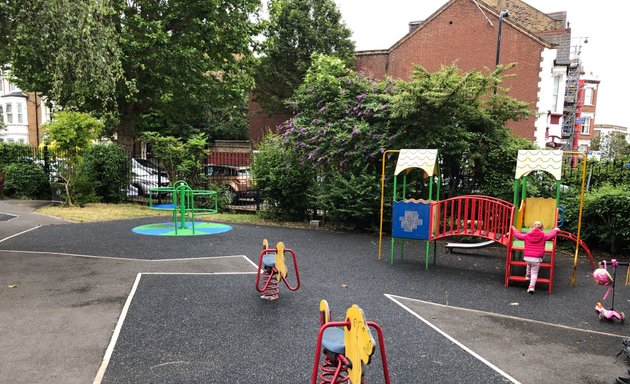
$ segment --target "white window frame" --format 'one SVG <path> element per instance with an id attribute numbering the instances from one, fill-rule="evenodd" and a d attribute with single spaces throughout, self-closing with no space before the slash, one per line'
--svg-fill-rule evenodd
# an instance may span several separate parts
<path id="1" fill-rule="evenodd" d="M 589 135 L 590 133 L 591 117 L 585 116 L 584 118 L 584 122 L 582 125 L 581 130 L 581 134 L 585 135 Z"/>
<path id="2" fill-rule="evenodd" d="M 16 103 L 16 108 L 17 124 L 24 124 L 23 106 L 22 103 Z"/>
<path id="3" fill-rule="evenodd" d="M 6 123 L 9 124 L 13 124 L 13 115 L 12 104 L 10 103 L 5 104 Z"/>
<path id="4" fill-rule="evenodd" d="M 584 105 L 589 105 L 589 106 L 593 105 L 594 88 L 590 87 L 586 87 L 584 90 Z"/>
<path id="5" fill-rule="evenodd" d="M 558 102 L 560 90 L 561 76 L 562 75 L 556 75 L 553 77 L 554 81 L 552 96 L 553 102 L 552 100 L 553 112 L 558 112 Z"/>

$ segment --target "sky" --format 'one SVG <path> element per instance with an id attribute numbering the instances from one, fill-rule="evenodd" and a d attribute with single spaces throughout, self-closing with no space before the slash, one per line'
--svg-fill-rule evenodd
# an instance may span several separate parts
<path id="1" fill-rule="evenodd" d="M 630 128 L 630 34 L 630 0 L 523 0 L 528 4 L 545 13 L 560 11 L 566 11 L 572 34 L 572 46 L 581 45 L 581 57 L 584 70 L 600 81 L 595 119 L 595 124 L 614 124 Z M 426 19 L 448 1 L 446 0 L 335 0 L 345 23 L 352 31 L 357 50 L 380 49 L 387 49 L 407 33 L 409 22 Z M 584 38 L 588 38 L 588 43 L 584 44 Z"/>

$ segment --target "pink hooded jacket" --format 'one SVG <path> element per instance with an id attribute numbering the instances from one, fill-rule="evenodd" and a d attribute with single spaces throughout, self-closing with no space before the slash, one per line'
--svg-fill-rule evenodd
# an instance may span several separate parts
<path id="1" fill-rule="evenodd" d="M 523 234 L 515 228 L 512 229 L 515 237 L 520 240 L 524 240 L 525 247 L 524 248 L 524 256 L 537 258 L 541 258 L 544 256 L 545 248 L 545 242 L 554 238 L 557 233 L 556 229 L 551 230 L 547 235 L 540 228 L 533 228 L 527 233 Z"/>

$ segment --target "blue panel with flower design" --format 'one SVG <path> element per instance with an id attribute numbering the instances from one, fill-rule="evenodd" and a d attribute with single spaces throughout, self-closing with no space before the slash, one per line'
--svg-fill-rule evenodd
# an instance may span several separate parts
<path id="1" fill-rule="evenodd" d="M 429 236 L 430 216 L 430 202 L 426 201 L 395 201 L 393 204 L 392 231 L 392 236 L 396 238 L 403 238 L 421 240 L 428 240 Z"/>

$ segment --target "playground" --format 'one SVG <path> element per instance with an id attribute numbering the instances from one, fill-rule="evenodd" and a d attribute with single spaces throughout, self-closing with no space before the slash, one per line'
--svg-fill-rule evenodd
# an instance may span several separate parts
<path id="1" fill-rule="evenodd" d="M 572 252 L 558 252 L 553 246 L 553 288 L 543 282 L 535 295 L 527 295 L 524 280 L 506 280 L 506 276 L 519 276 L 521 264 L 506 272 L 506 253 L 517 256 L 503 227 L 491 231 L 490 222 L 509 227 L 514 217 L 492 216 L 477 208 L 478 216 L 455 221 L 450 231 L 476 232 L 494 243 L 482 248 L 447 247 L 450 238 L 437 238 L 448 226 L 429 221 L 431 241 L 375 235 L 235 224 L 228 230 L 199 236 L 139 234 L 133 228 L 154 224 L 155 218 L 81 224 L 64 222 L 32 213 L 32 207 L 13 201 L 0 201 L 0 210 L 5 218 L 0 229 L 0 268 L 3 272 L 0 306 L 12 309 L 1 313 L 3 358 L 0 367 L 4 381 L 15 383 L 251 383 L 310 382 L 320 351 L 317 347 L 321 299 L 328 301 L 331 321 L 344 322 L 346 311 L 355 304 L 362 309 L 367 322 L 379 325 L 384 339 L 375 336 L 374 354 L 363 370 L 366 383 L 384 383 L 382 346 L 384 346 L 391 383 L 515 383 L 568 382 L 611 383 L 619 376 L 627 377 L 627 364 L 622 357 L 614 361 L 628 332 L 618 321 L 600 321 L 594 309 L 606 290 L 593 281 L 591 260 L 581 250 L 577 259 Z M 268 249 L 281 242 L 296 255 L 287 252 L 281 264 L 287 263 L 286 284 L 278 283 L 277 300 L 261 300 L 258 282 L 264 279 L 258 265 L 273 265 L 263 250 L 263 239 L 269 239 Z M 617 309 L 628 311 L 628 287 L 617 284 Z M 381 257 L 381 243 L 391 243 L 392 257 Z M 619 269 L 617 280 L 625 279 L 625 269 Z M 187 227 L 176 214 L 172 222 Z"/>

